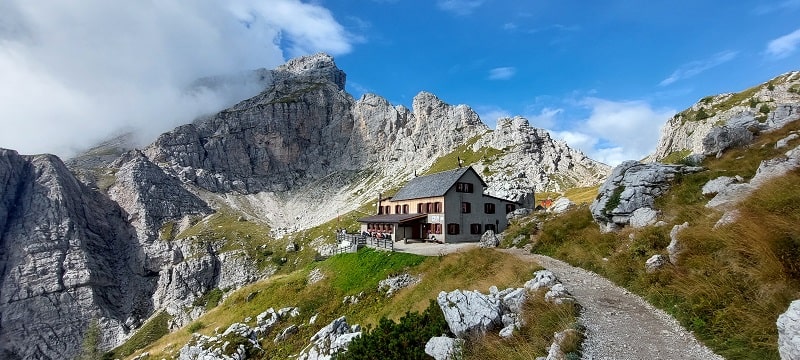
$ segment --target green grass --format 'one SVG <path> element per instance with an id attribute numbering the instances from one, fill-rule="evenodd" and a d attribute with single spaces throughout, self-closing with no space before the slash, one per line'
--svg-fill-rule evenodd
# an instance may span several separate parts
<path id="1" fill-rule="evenodd" d="M 170 315 L 163 311 L 158 313 L 147 322 L 129 339 L 122 345 L 114 349 L 110 353 L 113 358 L 129 356 L 139 349 L 142 349 L 153 343 L 165 335 L 169 333 L 168 327 L 168 323 L 171 319 Z"/>
<path id="2" fill-rule="evenodd" d="M 300 317 L 282 321 L 262 344 L 265 353 L 274 358 L 284 358 L 299 353 L 317 330 L 339 316 L 346 316 L 348 323 L 376 326 L 381 318 L 397 320 L 409 312 L 422 312 L 427 308 L 431 299 L 435 299 L 439 292 L 457 289 L 479 289 L 486 292 L 492 284 L 502 288 L 521 285 L 532 277 L 533 272 L 539 268 L 534 264 L 521 261 L 514 256 L 496 251 L 478 249 L 439 257 L 424 257 L 400 253 L 392 253 L 362 249 L 359 253 L 338 255 L 287 274 L 277 275 L 235 291 L 222 303 L 196 320 L 204 325 L 196 331 L 209 336 L 217 326 L 222 329 L 247 317 L 253 317 L 270 307 L 277 309 L 289 306 L 300 306 Z M 172 333 L 143 350 L 150 352 L 152 358 L 168 357 L 189 341 L 191 336 L 189 331 L 181 330 Z M 421 276 L 421 283 L 399 291 L 389 298 L 377 290 L 377 282 L 391 275 L 404 272 Z M 280 344 L 272 343 L 272 335 L 291 324 L 300 324 L 299 332 Z M 306 277 L 315 268 L 320 268 L 325 278 L 317 283 L 308 285 Z M 343 304 L 344 296 L 362 294 L 357 304 Z M 308 319 L 318 313 L 317 324 L 308 326 Z"/>
<path id="3" fill-rule="evenodd" d="M 778 359 L 775 321 L 793 299 L 800 297 L 800 231 L 796 225 L 800 220 L 800 170 L 765 184 L 739 205 L 740 217 L 734 224 L 713 229 L 721 214 L 705 208 L 708 198 L 701 194 L 701 188 L 709 180 L 722 175 L 751 177 L 762 160 L 781 156 L 787 149 L 774 149 L 775 142 L 800 127 L 800 122 L 795 122 L 778 131 L 759 136 L 754 144 L 746 148 L 730 150 L 718 159 L 709 159 L 703 162 L 708 171 L 676 177 L 669 192 L 655 202 L 668 226 L 625 229 L 619 232 L 602 234 L 593 222 L 587 207 L 580 207 L 560 216 L 548 215 L 540 232 L 533 234 L 534 251 L 565 260 L 571 264 L 595 271 L 636 293 L 673 315 L 702 341 L 720 354 L 731 359 Z M 676 265 L 651 274 L 645 273 L 644 262 L 652 255 L 666 253 L 671 226 L 687 221 L 691 225 L 678 236 L 686 250 Z"/>
<path id="4" fill-rule="evenodd" d="M 331 258 L 319 266 L 332 274 L 330 286 L 346 294 L 350 294 L 365 287 L 369 288 L 377 287 L 379 281 L 397 273 L 420 264 L 426 258 L 418 255 L 394 252 L 385 252 L 366 248 L 354 253 L 348 253 L 339 255 Z M 347 274 L 342 277 L 338 274 Z"/>
<path id="5" fill-rule="evenodd" d="M 484 164 L 488 165 L 495 161 L 499 156 L 503 154 L 503 150 L 496 149 L 488 147 L 483 147 L 476 151 L 472 150 L 473 145 L 484 135 L 477 135 L 467 141 L 451 152 L 437 159 L 431 167 L 425 171 L 423 175 L 431 174 L 451 170 L 458 168 L 458 158 L 462 160 L 463 166 L 469 166 L 475 163 L 483 162 Z M 489 175 L 487 172 L 483 175 Z"/>
<path id="6" fill-rule="evenodd" d="M 691 154 L 691 150 L 687 149 L 684 150 L 678 151 L 676 151 L 671 153 L 667 155 L 667 156 L 660 160 L 660 162 L 670 164 L 677 164 L 679 163 Z"/>

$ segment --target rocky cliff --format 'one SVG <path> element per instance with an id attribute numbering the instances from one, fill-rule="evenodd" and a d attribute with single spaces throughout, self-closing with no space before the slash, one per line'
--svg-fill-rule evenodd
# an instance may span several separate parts
<path id="1" fill-rule="evenodd" d="M 149 295 L 156 284 L 157 274 L 141 267 L 135 258 L 142 250 L 121 208 L 102 194 L 90 190 L 73 176 L 59 159 L 53 155 L 21 156 L 14 151 L 0 149 L 0 352 L 3 358 L 48 359 L 72 358 L 90 319 L 99 319 L 103 337 L 100 344 L 107 346 L 119 341 L 117 335 L 129 332 L 133 319 L 147 317 L 153 310 Z"/>
<path id="2" fill-rule="evenodd" d="M 646 159 L 650 162 L 668 160 L 677 161 L 690 154 L 715 155 L 730 147 L 745 145 L 752 141 L 755 134 L 780 128 L 787 123 L 800 118 L 800 72 L 795 71 L 781 75 L 767 82 L 738 93 L 728 93 L 706 97 L 667 121 L 661 131 L 661 135 L 655 152 Z"/>

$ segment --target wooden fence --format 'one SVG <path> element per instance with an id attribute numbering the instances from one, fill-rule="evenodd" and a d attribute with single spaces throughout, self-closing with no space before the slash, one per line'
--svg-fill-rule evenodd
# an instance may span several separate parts
<path id="1" fill-rule="evenodd" d="M 337 245 L 333 252 L 334 254 L 349 253 L 355 252 L 360 248 L 366 246 L 377 249 L 383 250 L 394 251 L 393 241 L 390 239 L 381 239 L 369 236 L 358 234 L 336 233 Z M 341 245 L 346 242 L 350 245 Z"/>

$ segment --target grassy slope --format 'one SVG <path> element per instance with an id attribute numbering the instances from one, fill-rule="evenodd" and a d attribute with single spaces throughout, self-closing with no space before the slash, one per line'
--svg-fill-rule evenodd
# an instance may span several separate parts
<path id="1" fill-rule="evenodd" d="M 439 292 L 457 289 L 476 289 L 486 292 L 489 286 L 495 285 L 502 289 L 511 286 L 520 286 L 531 277 L 536 266 L 520 261 L 511 255 L 487 250 L 477 250 L 437 257 L 422 257 L 409 254 L 380 252 L 366 249 L 354 254 L 339 255 L 320 262 L 315 262 L 302 269 L 255 283 L 233 293 L 221 304 L 197 320 L 191 328 L 209 336 L 216 327 L 224 329 L 233 322 L 239 322 L 248 316 L 253 317 L 270 307 L 277 309 L 288 306 L 299 306 L 301 314 L 297 319 L 280 323 L 272 335 L 292 323 L 301 324 L 300 332 L 278 346 L 269 340 L 264 342 L 265 352 L 279 359 L 298 353 L 316 331 L 338 316 L 347 316 L 348 323 L 376 324 L 382 316 L 396 320 L 408 311 L 423 311 L 431 299 L 435 299 Z M 188 330 L 181 329 L 162 338 L 143 350 L 150 352 L 151 358 L 159 359 L 175 352 L 192 338 Z M 392 298 L 387 298 L 377 290 L 377 282 L 389 276 L 407 271 L 413 275 L 421 275 L 422 282 L 413 287 L 399 291 Z M 318 283 L 308 284 L 306 279 L 309 272 L 316 268 L 320 269 L 325 277 Z M 350 295 L 356 295 L 362 292 L 361 300 L 356 304 L 342 304 L 343 297 Z M 313 314 L 320 314 L 315 325 L 306 325 Z M 554 331 L 549 328 L 546 333 Z"/>
<path id="2" fill-rule="evenodd" d="M 800 229 L 796 225 L 800 219 L 800 171 L 795 171 L 764 186 L 741 204 L 741 219 L 730 226 L 712 229 L 721 214 L 703 207 L 708 200 L 699 190 L 709 180 L 722 175 L 752 177 L 761 160 L 778 157 L 788 149 L 774 149 L 775 141 L 800 128 L 800 122 L 796 122 L 777 132 L 763 135 L 750 148 L 731 150 L 719 159 L 709 159 L 703 164 L 710 170 L 700 173 L 679 177 L 668 194 L 658 200 L 656 205 L 669 225 L 636 230 L 626 229 L 618 233 L 602 234 L 594 223 L 586 206 L 546 221 L 542 231 L 534 235 L 535 250 L 600 273 L 644 297 L 657 306 L 672 314 L 704 342 L 727 359 L 777 359 L 777 330 L 775 324 L 777 316 L 785 310 L 791 300 L 800 297 Z M 685 255 L 676 266 L 651 274 L 644 273 L 644 261 L 654 254 L 666 254 L 671 226 L 688 221 L 691 226 L 678 236 L 686 248 Z M 800 142 L 795 140 L 790 146 L 797 146 Z"/>

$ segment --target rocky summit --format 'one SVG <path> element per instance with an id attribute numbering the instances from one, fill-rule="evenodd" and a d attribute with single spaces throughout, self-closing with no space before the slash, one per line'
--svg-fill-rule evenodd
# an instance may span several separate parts
<path id="1" fill-rule="evenodd" d="M 355 99 L 345 91 L 346 75 L 326 53 L 296 58 L 273 70 L 256 70 L 261 92 L 215 114 L 208 115 L 164 133 L 143 149 L 134 149 L 129 134 L 117 137 L 64 163 L 53 155 L 23 156 L 12 150 L 0 150 L 0 358 L 60 359 L 76 357 L 90 323 L 96 320 L 100 330 L 99 348 L 109 350 L 129 339 L 150 319 L 166 317 L 168 330 L 184 326 L 204 313 L 209 294 L 235 289 L 271 274 L 287 259 L 282 256 L 285 246 L 266 246 L 268 228 L 278 235 L 315 226 L 372 201 L 380 193 L 396 187 L 419 173 L 456 168 L 458 158 L 485 174 L 490 193 L 529 203 L 534 192 L 597 184 L 611 171 L 606 165 L 594 161 L 520 118 L 501 119 L 496 130 L 489 129 L 469 106 L 448 104 L 429 92 L 419 92 L 408 109 L 371 93 Z M 196 84 L 219 83 L 220 79 L 202 79 Z M 306 251 L 302 243 L 291 247 L 294 252 Z M 234 229 L 225 235 L 209 230 Z"/>

